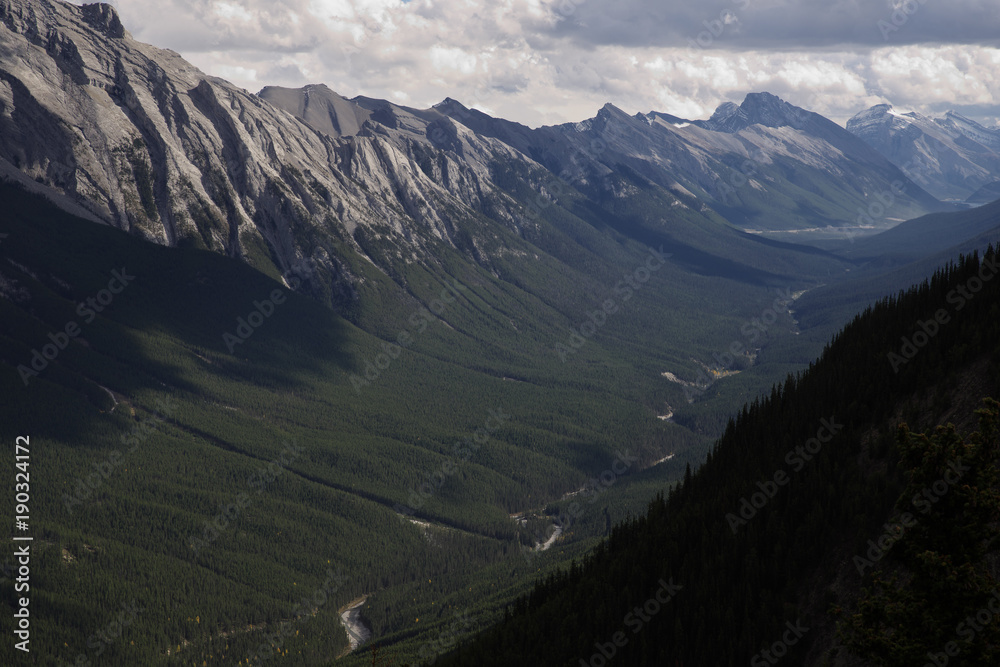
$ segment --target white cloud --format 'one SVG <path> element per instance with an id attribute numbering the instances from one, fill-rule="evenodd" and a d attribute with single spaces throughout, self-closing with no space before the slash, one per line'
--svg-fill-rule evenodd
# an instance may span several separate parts
<path id="1" fill-rule="evenodd" d="M 608 100 L 629 112 L 658 110 L 684 117 L 706 117 L 723 101 L 741 101 L 745 93 L 766 90 L 840 122 L 869 105 L 884 101 L 932 115 L 948 108 L 985 120 L 1000 117 L 1000 51 L 988 42 L 890 45 L 928 33 L 938 10 L 926 3 L 884 45 L 866 3 L 842 0 L 833 6 L 826 0 L 703 0 L 698 3 L 628 0 L 608 4 L 588 0 L 160 0 L 118 0 L 122 21 L 137 39 L 178 51 L 202 69 L 252 90 L 268 85 L 300 86 L 307 82 L 324 83 L 348 97 L 361 94 L 427 107 L 449 96 L 507 118 L 533 125 L 588 119 Z M 958 0 L 968 14 L 951 12 L 950 31 L 961 22 L 989 23 L 986 0 Z M 723 29 L 707 49 L 687 47 L 688 39 L 702 31 Z M 802 44 L 821 33 L 830 45 L 823 51 Z M 837 46 L 833 37 L 838 29 L 849 46 Z M 972 36 L 983 28 L 970 26 L 967 31 Z"/>
<path id="2" fill-rule="evenodd" d="M 451 70 L 467 75 L 477 72 L 477 57 L 464 51 L 459 48 L 436 45 L 430 48 L 429 59 L 435 70 L 439 72 Z"/>
<path id="3" fill-rule="evenodd" d="M 214 6 L 215 13 L 224 20 L 239 20 L 245 22 L 249 22 L 253 19 L 253 15 L 246 8 L 227 2 L 220 2 Z"/>
<path id="4" fill-rule="evenodd" d="M 215 67 L 218 76 L 233 82 L 244 82 L 250 85 L 237 84 L 249 89 L 253 89 L 254 85 L 258 83 L 256 69 L 242 67 L 236 65 L 220 64 Z"/>

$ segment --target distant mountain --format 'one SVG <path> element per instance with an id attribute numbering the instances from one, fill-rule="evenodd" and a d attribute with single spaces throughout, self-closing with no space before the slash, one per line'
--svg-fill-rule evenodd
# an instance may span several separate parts
<path id="1" fill-rule="evenodd" d="M 877 152 L 828 119 L 791 105 L 768 93 L 749 94 L 740 106 L 724 103 L 708 121 L 691 121 L 658 112 L 630 116 L 609 103 L 593 118 L 580 122 L 533 129 L 471 110 L 450 99 L 434 107 L 477 133 L 502 140 L 598 199 L 615 195 L 614 177 L 627 170 L 674 193 L 680 205 L 711 208 L 738 227 L 766 231 L 812 227 L 854 227 L 876 196 L 893 191 L 892 183 L 898 180 L 901 193 L 873 222 L 886 228 L 905 218 L 940 209 L 940 204 Z"/>
<path id="2" fill-rule="evenodd" d="M 937 209 L 938 203 L 884 158 L 834 123 L 763 93 L 748 95 L 741 106 L 725 105 L 707 122 L 691 122 L 658 112 L 630 116 L 610 104 L 586 121 L 536 129 L 484 115 L 449 99 L 430 109 L 414 109 L 371 98 L 346 99 L 321 84 L 295 90 L 269 86 L 255 95 L 197 70 L 175 53 L 134 41 L 110 5 L 76 6 L 53 0 L 0 1 L 0 107 L 0 172 L 17 172 L 90 215 L 156 243 L 201 247 L 241 259 L 271 275 L 281 275 L 306 256 L 317 255 L 318 268 L 306 289 L 339 308 L 353 303 L 360 279 L 351 263 L 360 256 L 392 275 L 406 256 L 431 265 L 439 260 L 432 248 L 441 242 L 487 267 L 501 250 L 491 247 L 496 228 L 524 236 L 549 204 L 628 217 L 622 202 L 636 194 L 645 199 L 643 217 L 653 220 L 669 210 L 704 231 L 723 223 L 757 232 L 856 226 L 872 204 L 898 188 L 891 202 L 867 223 L 878 228 Z"/>
<path id="3" fill-rule="evenodd" d="M 938 198 L 964 200 L 971 197 L 979 188 L 1000 179 L 1000 129 L 985 127 L 950 110 L 941 118 L 933 119 L 914 112 L 899 113 L 890 104 L 880 104 L 857 114 L 847 122 L 847 129 L 866 142 L 899 167 L 914 181 Z"/>
<path id="4" fill-rule="evenodd" d="M 968 197 L 966 201 L 973 204 L 983 204 L 995 201 L 1000 199 L 1000 181 L 994 181 L 985 185 Z"/>
<path id="5" fill-rule="evenodd" d="M 769 93 L 749 93 L 740 105 L 730 102 L 723 103 L 716 110 L 708 121 L 695 121 L 696 124 L 707 129 L 734 134 L 754 125 L 761 125 L 772 128 L 789 127 L 802 130 L 806 124 L 821 117 L 794 106 Z"/>

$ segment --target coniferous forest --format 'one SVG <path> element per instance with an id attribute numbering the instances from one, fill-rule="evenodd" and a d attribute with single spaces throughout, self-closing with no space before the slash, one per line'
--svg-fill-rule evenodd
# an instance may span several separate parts
<path id="1" fill-rule="evenodd" d="M 784 0 L 706 3 L 442 0 L 312 0 L 305 2 L 127 0 L 128 10 L 67 0 L 0 0 L 0 474 L 7 541 L 0 554 L 0 666 L 267 667 L 729 667 L 982 667 L 1000 660 L 1000 199 L 1000 127 L 996 23 L 978 0 L 966 12 L 941 3 Z"/>
<path id="2" fill-rule="evenodd" d="M 954 648 L 960 651 L 948 664 L 986 665 L 994 660 L 995 631 L 954 630 L 963 618 L 986 607 L 995 590 L 996 522 L 999 518 L 997 476 L 999 403 L 987 397 L 1000 395 L 1000 281 L 988 279 L 998 253 L 993 247 L 983 256 L 959 256 L 923 283 L 866 309 L 838 334 L 814 364 L 744 408 L 729 424 L 702 468 L 650 503 L 645 514 L 620 524 L 592 553 L 540 582 L 508 608 L 502 623 L 439 661 L 437 665 L 600 665 L 604 663 L 638 665 L 775 664 L 843 664 L 912 665 Z M 654 603 L 662 581 L 680 588 L 665 604 Z M 927 324 L 943 311 L 939 327 Z"/>

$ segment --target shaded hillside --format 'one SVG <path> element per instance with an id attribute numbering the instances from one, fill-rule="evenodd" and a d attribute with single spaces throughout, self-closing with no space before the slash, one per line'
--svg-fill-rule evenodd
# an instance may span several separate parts
<path id="1" fill-rule="evenodd" d="M 408 291 L 364 261 L 354 265 L 368 295 L 355 314 L 368 331 L 247 265 L 205 250 L 150 244 L 116 229 L 71 217 L 42 198 L 0 182 L 0 429 L 4 438 L 31 436 L 40 483 L 31 498 L 35 515 L 39 657 L 70 661 L 88 652 L 87 638 L 116 617 L 125 596 L 147 610 L 101 658 L 109 664 L 182 664 L 243 658 L 294 613 L 301 587 L 324 589 L 330 600 L 286 647 L 313 664 L 337 653 L 345 643 L 335 608 L 366 594 L 364 614 L 376 636 L 408 640 L 414 655 L 447 608 L 480 605 L 524 588 L 537 571 L 564 555 L 581 554 L 606 528 L 598 509 L 536 563 L 521 554 L 552 521 L 540 516 L 521 526 L 509 515 L 534 510 L 584 486 L 625 451 L 635 458 L 615 489 L 627 489 L 631 475 L 672 453 L 678 461 L 702 459 L 709 441 L 695 429 L 658 419 L 668 402 L 684 414 L 684 391 L 659 375 L 667 368 L 694 376 L 692 357 L 706 359 L 729 342 L 729 331 L 774 301 L 774 287 L 696 273 L 670 261 L 660 264 L 648 246 L 566 215 L 544 231 L 537 241 L 579 267 L 575 271 L 539 252 L 511 254 L 495 262 L 496 276 L 444 244 L 436 248 L 439 268 L 405 264 L 398 276 Z M 455 457 L 454 446 L 474 436 L 499 409 L 510 419 L 489 421 L 488 444 L 427 498 L 412 495 Z M 838 261 L 826 254 L 764 247 L 748 267 L 773 254 L 775 268 Z M 581 345 L 569 335 L 612 296 L 617 307 Z M 794 339 L 790 317 L 785 312 L 769 331 L 774 340 Z M 304 262 L 281 278 L 298 288 L 313 266 Z M 755 367 L 744 376 L 754 388 L 777 371 Z M 325 589 L 328 568 L 350 574 L 336 589 Z M 670 238 L 669 231 L 632 227 L 647 239 Z M 641 265 L 650 272 L 626 292 L 625 282 Z M 6 601 L 13 595 L 10 575 L 0 581 Z M 669 481 L 684 471 L 674 465 L 661 471 Z M 766 282 L 792 279 L 755 270 Z M 246 492 L 251 506 L 233 505 Z M 573 351 L 560 358 L 557 342 Z"/>
<path id="2" fill-rule="evenodd" d="M 603 360 L 612 371 L 594 379 L 579 363 L 576 383 L 556 382 L 568 372 L 549 345 L 565 335 L 535 298 L 491 282 L 483 274 L 410 275 L 427 302 L 384 302 L 386 310 L 397 304 L 405 319 L 430 308 L 449 283 L 461 286 L 446 311 L 405 328 L 414 340 L 383 368 L 386 342 L 245 265 L 208 251 L 152 245 L 113 229 L 72 218 L 42 200 L 0 183 L 0 434 L 7 442 L 26 434 L 32 441 L 32 524 L 37 546 L 32 567 L 37 638 L 31 650 L 43 660 L 73 662 L 80 653 L 95 660 L 87 638 L 114 619 L 122 604 L 134 601 L 146 610 L 100 658 L 103 664 L 183 664 L 243 659 L 284 621 L 294 618 L 301 596 L 325 586 L 328 568 L 347 577 L 325 592 L 329 599 L 285 646 L 314 664 L 336 654 L 346 642 L 335 609 L 367 593 L 366 618 L 378 635 L 408 629 L 446 595 L 466 605 L 535 571 L 520 558 L 520 547 L 533 542 L 508 515 L 579 487 L 627 445 L 645 466 L 667 447 L 700 453 L 704 439 L 656 419 L 651 408 L 630 402 L 663 382 L 650 372 L 645 389 L 594 341 L 577 355 Z M 489 419 L 488 443 L 428 498 L 410 496 L 455 456 L 453 446 L 475 436 Z M 14 598 L 10 559 L 2 558 L 4 609 Z M 0 653 L 4 665 L 14 659 L 10 643 Z M 13 478 L 14 458 L 6 456 L 2 469 Z M 531 338 L 539 339 L 539 354 L 528 352 Z"/>
<path id="3" fill-rule="evenodd" d="M 877 261 L 876 268 L 883 270 L 894 263 L 899 264 L 928 256 L 951 247 L 960 240 L 969 239 L 1000 226 L 1000 200 L 967 211 L 935 213 L 905 221 L 889 230 L 869 237 L 853 239 L 846 244 L 842 243 L 833 251 L 840 256 L 857 261 Z"/>
<path id="4" fill-rule="evenodd" d="M 866 310 L 838 335 L 809 370 L 773 389 L 769 397 L 748 406 L 733 420 L 701 469 L 668 495 L 652 501 L 646 514 L 615 529 L 609 539 L 580 565 L 538 584 L 531 595 L 516 602 L 503 622 L 435 664 L 578 666 L 603 663 L 604 655 L 626 665 L 731 665 L 781 654 L 789 664 L 824 664 L 838 654 L 832 635 L 831 605 L 850 607 L 861 577 L 851 587 L 833 585 L 853 569 L 852 555 L 862 554 L 883 532 L 903 487 L 894 436 L 897 417 L 923 428 L 944 418 L 970 421 L 969 406 L 1000 390 L 1000 282 L 987 266 L 996 266 L 997 252 L 991 248 L 982 263 L 977 256 L 966 256 L 938 271 L 928 282 Z M 665 584 L 674 584 L 672 597 L 661 592 Z M 927 324 L 936 314 L 944 324 Z M 963 408 L 951 413 L 952 402 Z"/>
<path id="5" fill-rule="evenodd" d="M 804 328 L 835 324 L 845 321 L 865 306 L 922 281 L 937 268 L 959 254 L 969 254 L 1000 242 L 1000 202 L 978 208 L 962 211 L 932 214 L 904 222 L 892 229 L 871 237 L 825 246 L 831 252 L 857 263 L 845 280 L 811 290 L 796 303 L 796 315 Z"/>

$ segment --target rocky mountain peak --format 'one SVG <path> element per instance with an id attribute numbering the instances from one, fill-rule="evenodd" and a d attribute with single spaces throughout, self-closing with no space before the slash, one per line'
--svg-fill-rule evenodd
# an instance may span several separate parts
<path id="1" fill-rule="evenodd" d="M 799 128 L 806 122 L 809 113 L 787 102 L 772 94 L 765 92 L 748 94 L 745 98 L 741 108 L 752 123 L 773 127 L 780 127 L 789 126 Z"/>
<path id="2" fill-rule="evenodd" d="M 858 113 L 847 121 L 846 128 L 854 134 L 859 135 L 871 130 L 871 128 L 877 127 L 891 121 L 893 114 L 893 107 L 889 104 L 878 104 Z"/>
<path id="3" fill-rule="evenodd" d="M 447 97 L 438 103 L 433 105 L 433 109 L 437 109 L 443 113 L 448 114 L 452 112 L 468 112 L 468 108 L 458 101 L 451 97 Z"/>
<path id="4" fill-rule="evenodd" d="M 913 180 L 941 199 L 964 199 L 975 193 L 980 187 L 993 182 L 1000 167 L 1000 134 L 954 111 L 948 111 L 943 117 L 933 118 L 914 112 L 900 112 L 889 104 L 879 104 L 857 114 L 847 122 L 846 128 L 903 170 Z"/>
<path id="5" fill-rule="evenodd" d="M 595 117 L 595 120 L 600 120 L 606 122 L 613 120 L 620 120 L 631 119 L 631 117 L 622 110 L 609 102 L 604 105 L 598 112 Z"/>
<path id="6" fill-rule="evenodd" d="M 775 128 L 788 126 L 800 129 L 810 115 L 801 108 L 795 106 L 768 92 L 748 93 L 741 105 L 726 101 L 718 107 L 708 121 L 697 121 L 702 127 L 716 131 L 731 133 L 736 133 L 752 125 L 762 125 Z"/>
<path id="7" fill-rule="evenodd" d="M 111 4 L 96 3 L 82 5 L 80 9 L 84 20 L 97 31 L 113 39 L 122 39 L 129 36 L 123 25 L 115 8 Z"/>
<path id="8" fill-rule="evenodd" d="M 719 105 L 708 121 L 697 121 L 694 123 L 706 129 L 714 131 L 730 133 L 734 133 L 739 131 L 750 125 L 749 119 L 742 107 L 732 102 L 726 102 Z"/>
<path id="9" fill-rule="evenodd" d="M 710 120 L 719 121 L 724 120 L 736 114 L 740 113 L 740 106 L 732 102 L 725 102 L 717 107 Z"/>
<path id="10" fill-rule="evenodd" d="M 627 114 L 619 108 L 610 103 L 606 103 L 589 123 L 590 129 L 596 132 L 601 132 L 610 124 L 625 123 L 629 125 L 635 122 L 633 117 Z"/>
<path id="11" fill-rule="evenodd" d="M 783 108 L 787 103 L 777 96 L 765 91 L 757 93 L 748 93 L 745 97 L 741 107 L 745 109 L 751 108 L 756 109 Z"/>
<path id="12" fill-rule="evenodd" d="M 122 39 L 131 38 L 130 34 L 126 31 L 114 7 L 108 4 L 97 3 L 78 6 L 67 3 L 44 0 L 0 0 L 0 20 L 10 31 L 23 35 L 35 44 L 39 43 L 42 37 L 56 31 L 67 31 L 71 33 L 87 33 L 85 26 L 103 37 L 114 39 Z"/>

